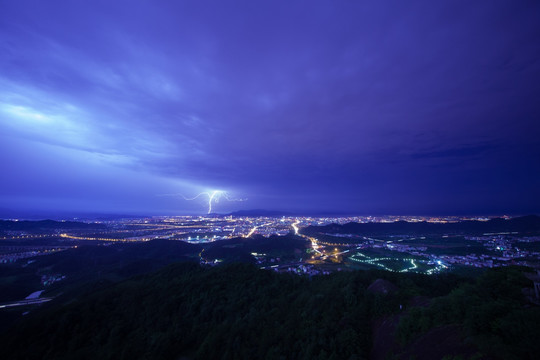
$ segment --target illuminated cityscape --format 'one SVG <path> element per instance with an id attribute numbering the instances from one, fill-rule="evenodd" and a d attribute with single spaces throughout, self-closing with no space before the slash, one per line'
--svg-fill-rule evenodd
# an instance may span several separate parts
<path id="1" fill-rule="evenodd" d="M 540 262 L 540 235 L 533 236 L 512 232 L 472 234 L 387 234 L 379 236 L 370 236 L 332 231 L 325 233 L 304 232 L 306 228 L 350 224 L 390 224 L 399 222 L 437 224 L 457 224 L 463 221 L 489 222 L 489 217 L 356 216 L 344 217 L 306 217 L 292 216 L 269 217 L 208 216 L 185 216 L 141 218 L 87 222 L 89 229 L 68 231 L 53 228 L 45 232 L 5 230 L 0 238 L 6 244 L 22 240 L 41 240 L 39 246 L 22 244 L 1 246 L 0 261 L 5 263 L 41 255 L 45 255 L 87 244 L 107 246 L 117 243 L 128 243 L 145 242 L 157 239 L 164 239 L 211 247 L 224 241 L 239 238 L 296 236 L 306 242 L 306 247 L 292 259 L 281 261 L 275 256 L 264 254 L 252 255 L 261 268 L 270 268 L 281 271 L 295 271 L 299 266 L 319 269 L 321 273 L 344 270 L 378 268 L 390 271 L 432 274 L 458 267 L 468 267 L 487 268 L 511 265 L 528 265 Z M 200 256 L 200 262 L 204 264 L 220 263 L 224 258 Z M 51 245 L 44 245 L 42 240 L 47 240 Z"/>

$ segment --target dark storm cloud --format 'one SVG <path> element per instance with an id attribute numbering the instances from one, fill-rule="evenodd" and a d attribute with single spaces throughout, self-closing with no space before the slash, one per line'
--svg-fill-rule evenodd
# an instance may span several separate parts
<path id="1" fill-rule="evenodd" d="M 185 210 L 189 204 L 154 195 L 181 192 L 193 193 L 210 188 L 228 190 L 250 199 L 242 207 L 392 212 L 536 211 L 539 198 L 537 187 L 539 146 L 540 78 L 539 21 L 540 7 L 537 2 L 429 2 L 280 1 L 266 2 L 176 1 L 146 2 L 21 2 L 0 3 L 0 136 L 10 140 L 0 143 L 2 157 L 10 177 L 0 194 L 15 204 L 18 198 L 65 198 L 82 207 L 91 200 L 95 209 Z M 69 165 L 69 187 L 57 178 L 63 162 Z M 99 184 L 86 196 L 91 183 Z"/>
<path id="2" fill-rule="evenodd" d="M 416 159 L 427 158 L 461 158 L 465 157 L 467 158 L 475 156 L 482 155 L 492 150 L 497 150 L 500 146 L 484 145 L 474 145 L 472 146 L 453 148 L 443 150 L 427 152 L 418 153 L 411 156 Z"/>

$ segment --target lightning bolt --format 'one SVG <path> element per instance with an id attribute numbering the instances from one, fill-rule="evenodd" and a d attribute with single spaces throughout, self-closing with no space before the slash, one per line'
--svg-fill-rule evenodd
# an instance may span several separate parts
<path id="1" fill-rule="evenodd" d="M 221 191 L 215 190 L 210 194 L 211 193 L 207 193 L 208 195 L 208 213 L 209 215 L 212 211 L 212 202 L 214 199 L 215 197 L 216 204 L 219 200 L 219 196 L 221 193 Z"/>
<path id="2" fill-rule="evenodd" d="M 160 196 L 174 196 L 181 197 L 187 201 L 192 201 L 204 196 L 208 198 L 207 207 L 208 205 L 208 210 L 207 214 L 212 214 L 212 204 L 215 204 L 219 202 L 220 198 L 224 198 L 227 201 L 245 201 L 248 199 L 242 199 L 234 198 L 230 197 L 228 193 L 224 191 L 218 190 L 213 190 L 209 191 L 202 192 L 193 197 L 187 197 L 182 194 L 171 194 L 157 195 Z"/>

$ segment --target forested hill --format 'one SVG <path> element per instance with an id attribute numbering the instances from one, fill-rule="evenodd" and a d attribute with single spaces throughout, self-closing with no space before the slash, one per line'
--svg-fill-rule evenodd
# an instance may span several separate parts
<path id="1" fill-rule="evenodd" d="M 303 254 L 305 250 L 308 246 L 308 242 L 302 237 L 291 234 L 280 236 L 274 235 L 267 237 L 256 234 L 248 238 L 240 237 L 212 242 L 205 248 L 204 257 L 208 259 L 221 259 L 227 262 L 244 262 L 253 263 L 255 260 L 251 253 L 264 253 L 289 259 L 293 258 L 299 254 Z"/>
<path id="2" fill-rule="evenodd" d="M 516 268 L 490 270 L 474 282 L 450 274 L 431 277 L 418 274 L 402 274 L 378 271 L 343 272 L 321 277 L 303 277 L 260 270 L 248 264 L 231 264 L 207 269 L 192 263 L 178 263 L 149 275 L 141 276 L 96 291 L 66 304 L 50 304 L 25 316 L 18 324 L 0 336 L 1 357 L 8 359 L 319 359 L 413 358 L 417 359 L 442 358 L 510 359 L 535 359 L 539 351 L 540 309 L 528 305 L 521 293 L 521 288 L 533 284 Z M 440 334 L 442 328 L 450 337 L 433 341 L 433 334 Z M 374 284 L 391 284 L 389 293 Z M 375 342 L 383 344 L 382 352 L 374 353 Z"/>
<path id="3" fill-rule="evenodd" d="M 393 234 L 475 234 L 498 232 L 510 232 L 529 233 L 533 234 L 540 233 L 540 217 L 535 215 L 513 218 L 506 220 L 501 218 L 497 218 L 486 221 L 465 221 L 454 223 L 407 222 L 405 221 L 400 221 L 389 223 L 349 223 L 342 225 L 334 224 L 323 226 L 311 226 L 301 230 L 304 234 L 331 233 L 354 234 L 374 235 Z"/>

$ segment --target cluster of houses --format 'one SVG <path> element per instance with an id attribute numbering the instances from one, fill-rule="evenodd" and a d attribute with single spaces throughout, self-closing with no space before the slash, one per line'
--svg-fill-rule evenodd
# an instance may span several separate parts
<path id="1" fill-rule="evenodd" d="M 7 252 L 3 254 L 0 254 L 0 263 L 12 263 L 22 259 L 51 254 L 60 251 L 65 250 L 70 247 L 61 247 L 53 248 L 41 247 L 43 248 L 27 249 L 23 250 L 19 249 L 12 252 Z"/>
<path id="2" fill-rule="evenodd" d="M 278 270 L 279 269 L 275 267 L 276 271 L 287 272 L 302 275 L 307 275 L 311 276 L 318 275 L 326 275 L 330 274 L 330 272 L 326 270 L 317 269 L 312 265 L 299 265 L 295 266 L 290 266 L 284 269 Z"/>
<path id="3" fill-rule="evenodd" d="M 42 275 L 41 278 L 41 284 L 44 286 L 48 286 L 53 284 L 54 283 L 65 279 L 67 277 L 64 275 L 58 274 L 55 274 L 51 275 Z"/>

